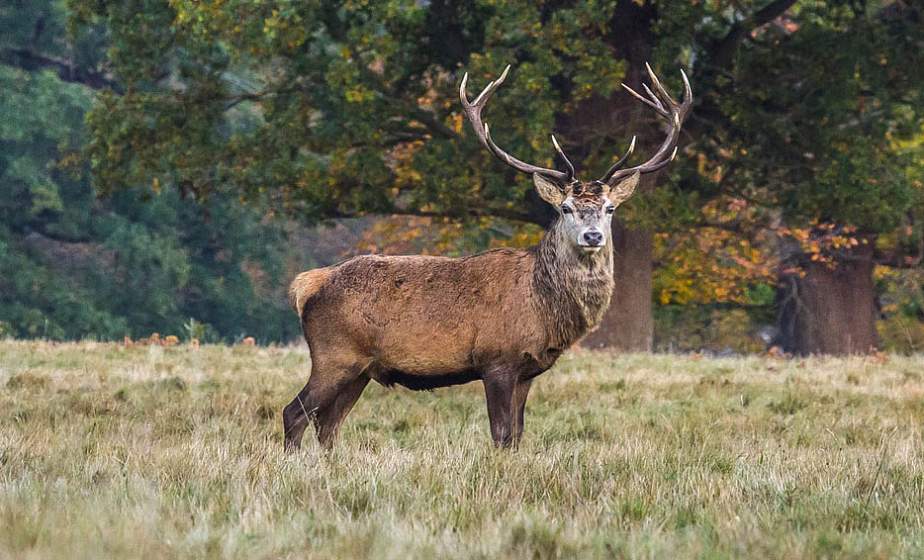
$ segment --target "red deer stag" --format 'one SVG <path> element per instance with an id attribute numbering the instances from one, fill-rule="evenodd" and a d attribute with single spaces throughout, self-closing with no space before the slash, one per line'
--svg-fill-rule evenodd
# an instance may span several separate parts
<path id="1" fill-rule="evenodd" d="M 553 135 L 552 142 L 567 170 L 548 169 L 523 162 L 498 147 L 481 115 L 484 107 L 508 74 L 509 66 L 470 103 L 466 93 L 467 73 L 460 82 L 461 104 L 481 144 L 507 165 L 532 176 L 538 194 L 560 214 L 537 246 L 526 250 L 499 249 L 463 258 L 361 255 L 337 265 L 303 272 L 291 283 L 289 294 L 311 352 L 312 372 L 306 385 L 282 413 L 286 449 L 297 449 L 309 420 L 313 420 L 321 445 L 330 447 L 340 425 L 371 379 L 387 386 L 398 384 L 414 390 L 426 390 L 481 380 L 484 385 L 492 438 L 497 446 L 517 445 L 522 433 L 525 402 L 533 379 L 550 368 L 564 351 L 599 323 L 609 304 L 614 285 L 610 222 L 616 207 L 632 195 L 641 175 L 661 169 L 673 159 L 681 126 L 692 104 L 692 90 L 684 74 L 684 101 L 676 103 L 648 66 L 652 89 L 645 86 L 646 97 L 623 85 L 626 90 L 668 121 L 668 135 L 651 159 L 636 167 L 621 168 L 634 148 L 634 138 L 627 152 L 598 180 L 587 182 L 576 179 L 574 168 Z"/>

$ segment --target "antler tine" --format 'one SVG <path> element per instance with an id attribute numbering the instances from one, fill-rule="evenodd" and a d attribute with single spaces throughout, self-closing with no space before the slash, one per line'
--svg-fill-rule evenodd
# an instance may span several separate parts
<path id="1" fill-rule="evenodd" d="M 575 170 L 574 166 L 561 147 L 553 133 L 551 137 L 554 147 L 561 158 L 569 169 L 569 173 L 572 178 L 575 176 Z"/>
<path id="2" fill-rule="evenodd" d="M 663 107 L 658 104 L 657 105 L 650 100 L 635 91 L 623 82 L 621 86 L 632 95 L 642 102 L 651 107 L 659 113 L 665 116 L 669 114 Z"/>
<path id="3" fill-rule="evenodd" d="M 693 97 L 692 90 L 685 72 L 681 71 L 684 87 L 684 97 L 681 103 L 676 102 L 661 83 L 647 62 L 646 68 L 655 91 L 643 85 L 644 89 L 651 99 L 646 98 L 624 84 L 623 87 L 632 95 L 653 109 L 660 115 L 669 121 L 669 129 L 666 138 L 656 152 L 647 162 L 635 167 L 619 170 L 622 159 L 610 168 L 600 181 L 614 186 L 618 180 L 638 172 L 643 174 L 653 172 L 663 168 L 675 158 L 677 151 L 676 144 L 682 124 L 692 105 Z"/>
<path id="4" fill-rule="evenodd" d="M 654 103 L 666 113 L 666 111 L 662 103 L 646 84 L 642 84 L 642 86 L 645 91 Z"/>
<path id="5" fill-rule="evenodd" d="M 677 103 L 669 93 L 663 86 L 657 76 L 653 71 L 649 63 L 646 62 L 645 64 L 647 72 L 649 76 L 652 83 L 656 89 L 663 97 L 667 101 L 669 105 L 677 105 Z"/>
<path id="6" fill-rule="evenodd" d="M 627 150 L 624 155 L 609 168 L 604 177 L 608 177 L 609 176 L 616 171 L 626 162 L 629 157 L 634 151 L 636 143 L 637 137 L 633 135 L 631 142 Z"/>
<path id="7" fill-rule="evenodd" d="M 511 67 L 511 65 L 507 65 L 501 75 L 495 80 L 490 82 L 476 98 L 473 104 L 480 105 L 478 104 L 485 105 L 487 102 L 499 86 L 504 82 Z"/>
<path id="8" fill-rule="evenodd" d="M 688 105 L 692 103 L 693 94 L 691 86 L 687 75 L 681 67 L 680 71 L 684 85 L 684 104 Z"/>
<path id="9" fill-rule="evenodd" d="M 480 143 L 485 147 L 496 157 L 516 170 L 530 174 L 538 173 L 568 184 L 574 177 L 574 168 L 557 142 L 553 139 L 557 152 L 561 155 L 570 171 L 566 172 L 535 166 L 522 161 L 509 154 L 496 145 L 490 135 L 490 131 L 487 124 L 483 121 L 481 112 L 493 94 L 504 81 L 511 67 L 509 64 L 500 76 L 486 86 L 473 102 L 469 102 L 466 91 L 468 72 L 464 74 L 460 87 L 460 100 L 464 111 Z"/>

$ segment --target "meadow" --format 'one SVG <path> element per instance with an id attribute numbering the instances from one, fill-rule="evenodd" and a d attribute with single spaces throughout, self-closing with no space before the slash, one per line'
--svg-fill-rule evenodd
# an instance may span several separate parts
<path id="1" fill-rule="evenodd" d="M 574 350 L 537 381 L 530 396 L 523 444 L 516 453 L 492 448 L 480 384 L 418 393 L 371 384 L 346 422 L 335 450 L 327 456 L 307 433 L 302 451 L 287 455 L 282 450 L 280 410 L 304 384 L 311 363 L 305 347 L 191 346 L 125 348 L 121 344 L 0 341 L 0 558 L 597 558 L 730 557 L 819 558 L 924 557 L 924 358 L 887 355 L 841 359 L 709 358 L 692 355 L 618 355 Z"/>

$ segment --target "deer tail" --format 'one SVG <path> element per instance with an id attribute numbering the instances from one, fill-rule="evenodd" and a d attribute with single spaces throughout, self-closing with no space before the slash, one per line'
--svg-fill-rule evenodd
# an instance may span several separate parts
<path id="1" fill-rule="evenodd" d="M 301 317 L 306 301 L 321 289 L 326 282 L 332 271 L 330 267 L 307 270 L 297 275 L 290 285 L 288 293 L 289 301 L 296 313 Z"/>

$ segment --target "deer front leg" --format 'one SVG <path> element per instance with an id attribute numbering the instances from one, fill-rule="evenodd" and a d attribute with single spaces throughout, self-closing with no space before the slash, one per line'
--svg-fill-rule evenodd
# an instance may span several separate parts
<path id="1" fill-rule="evenodd" d="M 485 392 L 492 438 L 496 447 L 510 447 L 514 440 L 514 391 L 517 384 L 517 375 L 507 372 L 490 372 L 484 376 L 483 381 Z"/>
<path id="2" fill-rule="evenodd" d="M 528 394 L 532 381 L 530 378 L 529 380 L 519 381 L 515 386 L 513 397 L 513 409 L 515 414 L 513 422 L 513 442 L 514 446 L 518 446 L 523 433 L 524 425 L 525 407 Z"/>

